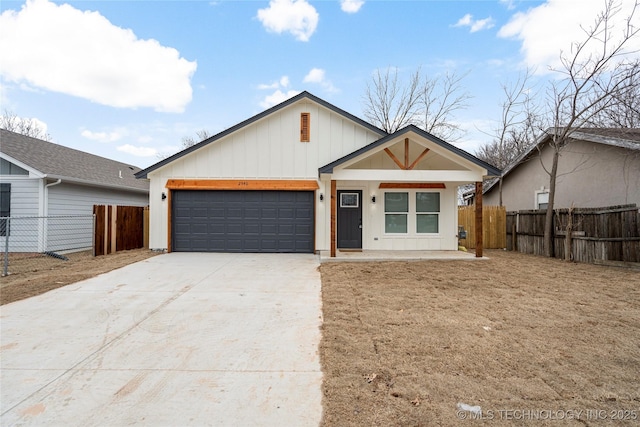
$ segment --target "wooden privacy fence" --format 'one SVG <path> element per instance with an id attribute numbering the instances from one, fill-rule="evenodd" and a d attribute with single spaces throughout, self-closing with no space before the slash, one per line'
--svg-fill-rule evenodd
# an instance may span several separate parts
<path id="1" fill-rule="evenodd" d="M 486 249 L 501 249 L 506 247 L 506 210 L 504 206 L 483 206 L 482 210 L 483 216 L 483 247 Z M 458 225 L 463 226 L 467 234 L 465 239 L 460 240 L 461 245 L 469 249 L 475 249 L 476 238 L 475 219 L 475 206 L 458 206 Z"/>
<path id="2" fill-rule="evenodd" d="M 573 231 L 571 235 L 571 259 L 578 262 L 612 264 L 619 262 L 640 263 L 640 214 L 637 206 L 633 204 L 598 208 L 588 208 L 560 209 L 554 210 L 553 222 L 554 238 L 554 254 L 556 258 L 564 258 L 567 229 L 570 217 Z M 544 255 L 544 234 L 545 210 L 529 210 L 507 213 L 507 249 L 529 254 Z"/>
<path id="3" fill-rule="evenodd" d="M 148 230 L 148 211 L 144 214 L 148 207 L 105 205 L 94 205 L 93 210 L 95 216 L 94 245 L 94 252 L 95 256 L 103 255 L 113 253 L 118 251 L 134 249 L 145 247 L 145 228 Z M 148 231 L 147 233 L 147 246 L 148 244 Z"/>

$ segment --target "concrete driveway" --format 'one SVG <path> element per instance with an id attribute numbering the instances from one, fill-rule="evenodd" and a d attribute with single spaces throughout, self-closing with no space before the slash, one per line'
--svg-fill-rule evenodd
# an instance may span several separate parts
<path id="1" fill-rule="evenodd" d="M 152 425 L 156 426 L 203 425 L 226 426 L 317 426 L 321 417 L 321 373 L 318 353 L 321 319 L 320 279 L 317 256 L 278 254 L 202 254 L 172 253 L 158 256 L 91 279 L 1 307 L 0 355 L 1 359 L 1 425 L 94 426 Z"/>

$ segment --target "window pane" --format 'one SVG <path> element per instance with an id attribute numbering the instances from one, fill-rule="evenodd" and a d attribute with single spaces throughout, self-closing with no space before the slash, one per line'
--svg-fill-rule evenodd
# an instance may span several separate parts
<path id="1" fill-rule="evenodd" d="M 407 214 L 385 214 L 385 233 L 407 233 Z"/>
<path id="2" fill-rule="evenodd" d="M 440 212 L 440 193 L 434 192 L 417 192 L 416 195 L 416 212 Z"/>
<path id="3" fill-rule="evenodd" d="M 408 193 L 385 193 L 385 212 L 408 212 Z"/>
<path id="4" fill-rule="evenodd" d="M 359 205 L 358 196 L 360 195 L 357 193 L 341 193 L 340 206 L 341 207 L 353 207 L 357 208 Z"/>
<path id="5" fill-rule="evenodd" d="M 435 214 L 418 214 L 417 217 L 417 233 L 438 233 L 438 219 L 439 215 Z"/>

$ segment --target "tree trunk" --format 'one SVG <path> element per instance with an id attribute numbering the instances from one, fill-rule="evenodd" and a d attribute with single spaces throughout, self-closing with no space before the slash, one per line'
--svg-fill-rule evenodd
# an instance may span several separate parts
<path id="1" fill-rule="evenodd" d="M 550 257 L 554 257 L 554 229 L 553 225 L 554 203 L 559 155 L 559 146 L 553 144 L 553 161 L 550 176 L 549 194 L 548 203 L 545 219 L 544 236 L 544 242 L 545 256 Z"/>
<path id="2" fill-rule="evenodd" d="M 502 187 L 503 181 L 502 176 L 500 176 L 499 181 L 499 206 L 501 207 L 503 206 L 502 191 Z"/>
<path id="3" fill-rule="evenodd" d="M 568 211 L 568 216 L 566 229 L 565 244 L 564 257 L 565 261 L 570 262 L 572 261 L 572 244 L 573 222 L 573 204 Z"/>

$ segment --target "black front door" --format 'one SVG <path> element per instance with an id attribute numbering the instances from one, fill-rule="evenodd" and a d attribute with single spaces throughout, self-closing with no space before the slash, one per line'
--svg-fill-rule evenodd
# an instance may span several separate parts
<path id="1" fill-rule="evenodd" d="M 340 249 L 362 249 L 362 191 L 358 190 L 339 190 L 337 193 L 338 200 L 337 215 L 337 247 Z"/>

